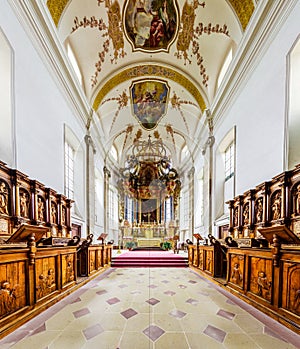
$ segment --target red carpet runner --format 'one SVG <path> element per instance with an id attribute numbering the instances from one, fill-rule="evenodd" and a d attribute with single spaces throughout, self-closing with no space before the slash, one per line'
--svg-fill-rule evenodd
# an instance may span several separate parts
<path id="1" fill-rule="evenodd" d="M 114 257 L 112 257 L 112 267 L 188 267 L 188 257 L 186 253 L 186 255 L 174 254 L 173 251 L 128 251 Z"/>

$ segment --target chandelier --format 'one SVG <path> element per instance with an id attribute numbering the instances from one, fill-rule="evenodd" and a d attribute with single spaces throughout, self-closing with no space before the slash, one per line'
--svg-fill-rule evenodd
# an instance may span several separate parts
<path id="1" fill-rule="evenodd" d="M 123 189 L 130 195 L 134 197 L 149 197 L 155 193 L 164 191 L 167 196 L 172 195 L 175 187 L 180 188 L 180 183 L 177 171 L 172 166 L 171 160 L 167 154 L 167 150 L 161 139 L 152 140 L 150 134 L 147 141 L 135 141 L 132 147 L 131 154 L 127 156 L 124 166 L 125 167 L 120 169 L 121 179 Z"/>

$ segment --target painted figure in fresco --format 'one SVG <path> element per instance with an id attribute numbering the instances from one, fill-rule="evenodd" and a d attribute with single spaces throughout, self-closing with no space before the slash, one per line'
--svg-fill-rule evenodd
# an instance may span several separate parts
<path id="1" fill-rule="evenodd" d="M 149 49 L 153 50 L 158 49 L 166 49 L 174 37 L 176 29 L 177 15 L 173 0 L 128 0 L 125 12 L 126 31 L 128 35 L 133 42 L 135 48 Z"/>
<path id="2" fill-rule="evenodd" d="M 281 200 L 280 193 L 276 193 L 272 206 L 272 219 L 275 220 L 279 219 L 281 216 Z"/>
<path id="3" fill-rule="evenodd" d="M 28 195 L 25 191 L 21 194 L 20 201 L 20 213 L 22 217 L 27 218 L 29 217 L 29 207 L 28 209 L 29 202 Z"/>
<path id="4" fill-rule="evenodd" d="M 0 184 L 0 213 L 4 214 L 8 214 L 8 190 L 6 186 L 5 182 L 2 181 Z"/>

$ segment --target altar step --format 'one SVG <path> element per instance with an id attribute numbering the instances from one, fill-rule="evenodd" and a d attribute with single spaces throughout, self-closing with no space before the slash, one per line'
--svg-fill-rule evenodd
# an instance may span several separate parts
<path id="1" fill-rule="evenodd" d="M 188 267 L 188 257 L 180 256 L 174 256 L 170 257 L 166 256 L 160 257 L 154 256 L 148 255 L 150 256 L 132 256 L 128 257 L 120 255 L 121 256 L 112 257 L 111 266 L 114 267 Z M 134 253 L 136 252 L 131 252 Z"/>

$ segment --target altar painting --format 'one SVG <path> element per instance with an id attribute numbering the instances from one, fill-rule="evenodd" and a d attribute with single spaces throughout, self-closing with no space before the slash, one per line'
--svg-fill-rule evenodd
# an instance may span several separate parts
<path id="1" fill-rule="evenodd" d="M 130 42 L 134 49 L 141 49 L 149 51 L 163 50 L 167 50 L 175 38 L 178 25 L 178 14 L 177 5 L 175 0 L 129 0 L 126 2 L 125 15 L 125 31 Z"/>
<path id="2" fill-rule="evenodd" d="M 131 94 L 133 113 L 143 128 L 150 130 L 155 128 L 162 117 L 166 114 L 167 110 L 167 106 L 169 93 L 169 87 L 167 83 L 162 81 L 154 80 L 143 80 L 145 81 L 134 82 L 131 87 Z"/>
<path id="3" fill-rule="evenodd" d="M 157 222 L 157 200 L 155 199 L 150 199 L 146 200 L 142 200 L 141 203 L 141 218 L 142 222 L 146 223 L 150 223 Z"/>

